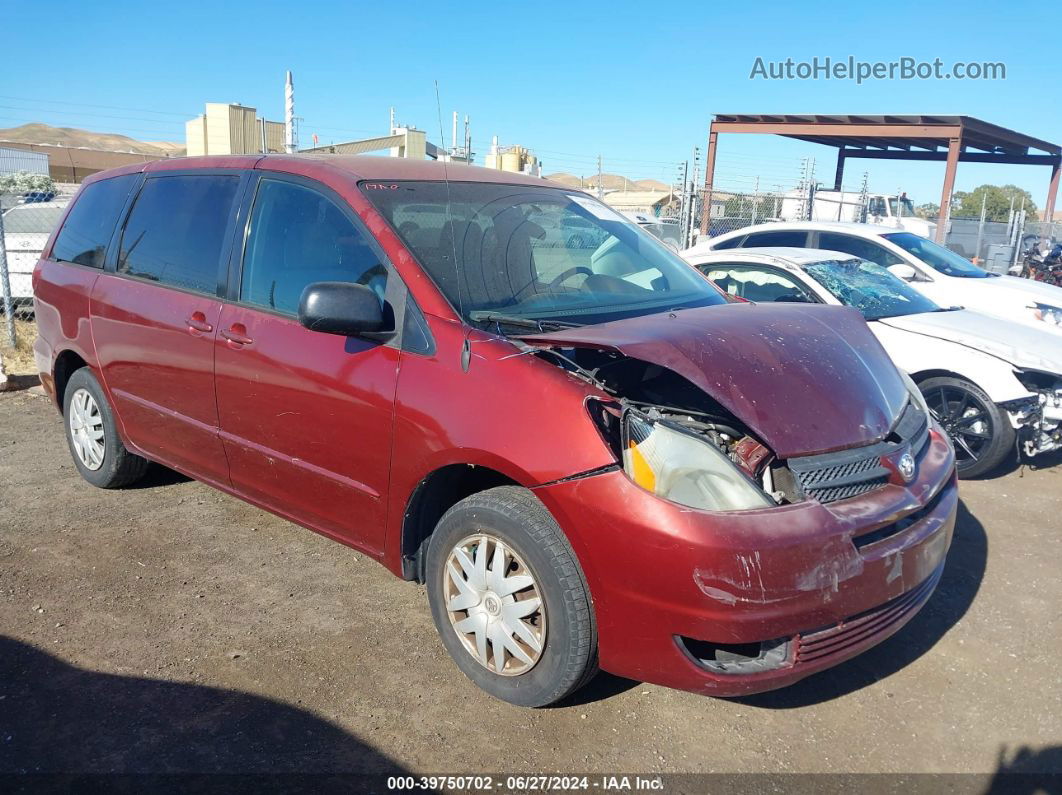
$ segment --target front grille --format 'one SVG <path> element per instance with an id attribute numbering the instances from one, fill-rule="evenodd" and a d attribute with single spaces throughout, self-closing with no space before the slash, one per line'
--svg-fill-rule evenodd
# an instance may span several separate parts
<path id="1" fill-rule="evenodd" d="M 798 665 L 838 654 L 866 640 L 884 633 L 916 612 L 928 599 L 939 580 L 943 570 L 942 565 L 922 583 L 915 588 L 879 606 L 845 619 L 834 625 L 802 633 L 797 638 L 795 661 Z"/>
<path id="2" fill-rule="evenodd" d="M 891 455 L 907 447 L 917 460 L 928 440 L 928 421 L 926 415 L 914 403 L 909 403 L 886 440 L 867 446 L 844 451 L 788 459 L 788 465 L 805 497 L 826 503 L 858 496 L 884 486 L 888 482 L 889 470 L 882 462 L 882 457 Z"/>

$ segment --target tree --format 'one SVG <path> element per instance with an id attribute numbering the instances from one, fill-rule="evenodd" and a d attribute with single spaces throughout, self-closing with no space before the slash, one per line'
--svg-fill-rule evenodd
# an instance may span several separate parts
<path id="1" fill-rule="evenodd" d="M 939 217 L 939 212 L 940 208 L 938 204 L 930 202 L 919 205 L 914 209 L 917 216 L 924 219 L 935 220 Z"/>
<path id="2" fill-rule="evenodd" d="M 957 208 L 953 212 L 954 217 L 980 218 L 983 200 L 988 221 L 1007 222 L 1012 208 L 1016 212 L 1022 209 L 1023 198 L 1027 221 L 1036 221 L 1039 217 L 1037 208 L 1029 192 L 1012 184 L 998 186 L 982 185 L 967 193 L 963 194 Z"/>

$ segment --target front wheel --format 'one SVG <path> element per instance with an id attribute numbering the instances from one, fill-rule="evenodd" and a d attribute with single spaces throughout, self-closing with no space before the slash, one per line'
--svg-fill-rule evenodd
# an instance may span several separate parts
<path id="1" fill-rule="evenodd" d="M 955 449 L 957 471 L 960 478 L 972 478 L 981 476 L 996 468 L 1015 447 L 1016 433 L 1005 411 L 995 404 L 984 391 L 972 383 L 961 378 L 937 377 L 920 382 L 919 388 L 925 398 L 930 411 L 948 434 Z"/>
<path id="2" fill-rule="evenodd" d="M 596 631 L 588 588 L 574 552 L 549 512 L 528 490 L 507 485 L 475 494 L 457 503 L 441 518 L 429 545 L 426 571 L 428 594 L 433 618 L 443 643 L 462 672 L 491 695 L 519 706 L 538 707 L 554 703 L 582 686 L 596 671 Z"/>

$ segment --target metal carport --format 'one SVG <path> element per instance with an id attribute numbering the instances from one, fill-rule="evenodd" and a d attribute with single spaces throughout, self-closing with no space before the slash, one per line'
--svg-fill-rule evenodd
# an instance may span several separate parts
<path id="1" fill-rule="evenodd" d="M 1038 165 L 1051 166 L 1051 176 L 1043 218 L 1048 221 L 1052 218 L 1062 165 L 1062 147 L 1057 145 L 968 116 L 906 115 L 854 115 L 716 114 L 710 126 L 706 160 L 706 176 L 700 223 L 701 235 L 707 235 L 716 156 L 717 138 L 720 133 L 771 134 L 837 148 L 837 161 L 834 189 L 840 190 L 846 161 L 853 158 L 946 162 L 936 235 L 938 242 L 944 242 L 958 162 Z"/>

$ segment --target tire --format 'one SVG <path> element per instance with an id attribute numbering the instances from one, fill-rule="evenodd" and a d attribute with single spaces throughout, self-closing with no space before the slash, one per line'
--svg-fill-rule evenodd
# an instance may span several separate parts
<path id="1" fill-rule="evenodd" d="M 965 479 L 979 477 L 995 469 L 1015 448 L 1016 433 L 1006 413 L 990 399 L 986 393 L 974 384 L 961 378 L 945 377 L 933 377 L 920 382 L 919 387 L 930 408 L 949 436 L 955 449 L 958 477 Z"/>
<path id="2" fill-rule="evenodd" d="M 65 433 L 74 463 L 82 477 L 91 484 L 100 488 L 117 488 L 131 484 L 143 476 L 150 462 L 127 451 L 118 433 L 112 409 L 98 381 L 89 368 L 83 366 L 71 375 L 65 389 L 63 412 Z"/>
<path id="3" fill-rule="evenodd" d="M 443 643 L 461 671 L 487 693 L 511 704 L 538 708 L 555 703 L 584 685 L 597 672 L 597 637 L 593 609 L 584 574 L 567 539 L 545 507 L 526 489 L 505 485 L 475 494 L 457 503 L 440 519 L 427 550 L 426 580 L 432 616 Z M 503 545 L 504 585 L 495 580 L 485 591 L 474 588 L 477 578 L 468 574 L 468 565 L 475 566 L 481 558 L 490 578 L 497 560 L 498 541 Z M 538 598 L 543 608 L 509 622 L 507 607 L 521 614 L 532 598 Z M 507 595 L 507 589 L 521 577 L 529 577 L 532 584 Z M 490 638 L 492 629 L 509 641 L 496 645 Z M 497 646 L 504 648 L 502 673 L 498 672 Z M 531 636 L 541 645 L 539 650 L 520 639 Z M 531 664 L 511 651 L 508 644 L 518 647 Z M 519 621 L 526 625 L 516 633 L 506 629 Z M 478 600 L 471 608 L 447 609 Z M 463 563 L 458 548 L 467 553 Z M 458 587 L 453 574 L 465 584 Z M 472 631 L 470 625 L 485 628 Z"/>

